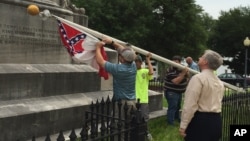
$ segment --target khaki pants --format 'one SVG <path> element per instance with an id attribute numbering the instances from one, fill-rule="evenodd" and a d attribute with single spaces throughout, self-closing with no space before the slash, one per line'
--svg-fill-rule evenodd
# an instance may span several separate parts
<path id="1" fill-rule="evenodd" d="M 127 103 L 129 110 L 128 108 L 127 115 L 128 116 L 127 119 L 130 120 L 131 120 L 131 116 L 130 113 L 132 108 L 132 106 L 135 111 L 136 109 L 136 100 L 121 100 L 121 104 L 122 104 L 120 112 L 122 113 L 120 113 L 121 115 L 121 119 L 125 120 L 123 119 L 125 119 L 125 115 L 124 108 L 125 103 Z M 119 111 L 118 102 L 116 102 L 115 113 L 115 117 L 119 118 Z M 119 141 L 124 141 L 125 135 L 123 132 L 121 135 L 121 140 Z M 118 138 L 118 136 L 115 136 L 114 140 L 116 141 L 120 140 Z M 124 121 L 122 125 L 123 127 L 125 126 L 125 122 Z"/>

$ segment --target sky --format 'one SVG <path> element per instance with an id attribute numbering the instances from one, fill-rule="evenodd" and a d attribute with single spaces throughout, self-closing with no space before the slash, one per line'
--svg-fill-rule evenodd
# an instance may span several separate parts
<path id="1" fill-rule="evenodd" d="M 213 18 L 218 19 L 218 18 L 220 15 L 220 11 L 230 11 L 228 10 L 232 8 L 236 8 L 240 6 L 241 6 L 245 7 L 250 6 L 250 0 L 195 0 L 197 5 L 199 5 L 204 9 L 204 13 L 205 12 L 212 16 Z"/>
<path id="2" fill-rule="evenodd" d="M 220 15 L 220 11 L 229 11 L 229 9 L 234 8 L 236 8 L 240 6 L 246 7 L 249 6 L 250 8 L 250 0 L 195 0 L 197 5 L 200 5 L 204 10 L 204 12 L 206 12 L 214 18 L 217 19 Z M 226 68 L 227 69 L 229 73 L 230 72 L 232 71 L 226 67 L 228 66 L 221 66 L 217 71 L 217 73 L 218 75 L 224 73 L 225 73 Z"/>

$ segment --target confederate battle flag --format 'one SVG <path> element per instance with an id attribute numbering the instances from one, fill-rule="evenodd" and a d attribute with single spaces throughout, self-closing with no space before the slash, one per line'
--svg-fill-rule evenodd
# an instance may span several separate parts
<path id="1" fill-rule="evenodd" d="M 59 28 L 59 33 L 61 37 L 61 39 L 64 45 L 68 52 L 71 56 L 73 60 L 79 63 L 84 63 L 90 65 L 94 68 L 98 70 L 99 68 L 99 73 L 100 77 L 104 77 L 105 80 L 109 79 L 108 78 L 108 74 L 102 67 L 97 64 L 95 57 L 95 49 L 96 49 L 95 45 L 99 40 L 93 36 L 89 34 L 85 33 L 79 29 L 78 29 L 72 25 L 68 21 L 67 23 L 61 20 L 57 19 Z M 101 48 L 101 53 L 104 59 L 107 60 L 107 56 L 105 50 L 104 52 L 104 47 Z"/>

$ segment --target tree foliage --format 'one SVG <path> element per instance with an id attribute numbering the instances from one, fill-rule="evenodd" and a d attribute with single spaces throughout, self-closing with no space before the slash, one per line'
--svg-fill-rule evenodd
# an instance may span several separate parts
<path id="1" fill-rule="evenodd" d="M 210 37 L 208 42 L 210 47 L 214 50 L 220 53 L 223 57 L 228 58 L 228 59 L 224 61 L 224 65 L 229 65 L 229 67 L 233 72 L 241 74 L 244 74 L 245 61 L 245 48 L 243 44 L 244 39 L 248 36 L 249 38 L 250 36 L 250 8 L 248 7 L 240 7 L 232 9 L 231 9 L 227 12 L 223 11 L 222 10 L 221 15 L 215 25 L 213 33 Z M 248 55 L 250 53 L 249 52 L 250 48 L 248 51 Z M 248 70 L 248 75 L 249 73 L 249 68 Z M 249 65 L 249 60 L 248 63 Z"/>
<path id="2" fill-rule="evenodd" d="M 89 16 L 89 28 L 93 29 L 110 36 L 125 41 L 161 56 L 168 58 L 172 58 L 173 55 L 190 56 L 197 59 L 206 47 L 206 42 L 208 38 L 207 33 L 204 27 L 201 15 L 202 9 L 198 6 L 194 4 L 194 0 L 119 0 L 71 0 L 79 7 L 84 7 L 86 10 L 86 15 Z"/>

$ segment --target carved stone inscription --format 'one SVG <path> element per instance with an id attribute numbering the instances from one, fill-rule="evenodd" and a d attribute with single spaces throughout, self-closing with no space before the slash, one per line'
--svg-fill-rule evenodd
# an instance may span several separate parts
<path id="1" fill-rule="evenodd" d="M 13 44 L 19 46 L 17 45 L 34 46 L 41 46 L 46 47 L 57 46 L 61 46 L 61 42 L 59 38 L 58 37 L 58 31 L 46 29 L 42 29 L 38 27 L 31 27 L 19 25 L 13 25 L 4 23 L 0 23 L 0 44 L 5 45 L 11 45 Z"/>
<path id="2" fill-rule="evenodd" d="M 59 35 L 57 22 L 56 19 L 50 18 L 44 21 L 38 16 L 32 16 L 27 13 L 26 7 L 22 7 L 14 5 L 4 4 L 0 4 L 0 18 L 1 16 L 0 25 L 0 63 L 15 63 L 48 64 L 52 64 L 71 63 L 71 58 L 63 46 Z"/>

